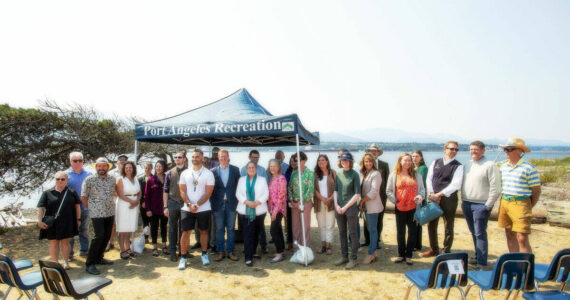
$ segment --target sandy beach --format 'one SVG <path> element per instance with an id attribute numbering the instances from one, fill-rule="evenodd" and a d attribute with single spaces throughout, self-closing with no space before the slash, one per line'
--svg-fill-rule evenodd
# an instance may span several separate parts
<path id="1" fill-rule="evenodd" d="M 106 299 L 251 299 L 255 298 L 278 299 L 336 299 L 340 297 L 354 299 L 403 299 L 409 282 L 404 275 L 404 271 L 429 268 L 433 258 L 421 258 L 415 253 L 413 266 L 393 263 L 397 251 L 394 214 L 385 215 L 383 236 L 384 246 L 379 252 L 379 261 L 367 266 L 361 265 L 350 271 L 333 265 L 340 256 L 338 232 L 336 231 L 332 255 L 317 254 L 314 262 L 307 267 L 285 261 L 277 264 L 270 264 L 268 255 L 264 255 L 252 268 L 246 267 L 243 261 L 243 244 L 236 244 L 236 250 L 241 261 L 235 262 L 226 259 L 221 262 L 213 261 L 214 255 L 210 254 L 211 266 L 202 266 L 198 251 L 190 252 L 196 256 L 189 260 L 189 267 L 183 271 L 177 270 L 177 263 L 170 262 L 167 256 L 152 257 L 151 252 L 152 246 L 147 244 L 144 253 L 129 261 L 119 259 L 119 250 L 112 250 L 104 256 L 116 262 L 112 267 L 101 266 L 102 275 L 113 280 L 113 284 L 101 290 Z M 5 248 L 0 251 L 14 259 L 28 259 L 34 262 L 36 271 L 38 259 L 49 259 L 47 240 L 37 241 L 38 229 L 35 225 L 11 230 L 0 237 L 0 241 Z M 533 224 L 533 232 L 530 238 L 537 262 L 548 263 L 559 249 L 570 247 L 570 229 L 550 226 L 546 224 Z M 503 230 L 498 228 L 496 221 L 490 221 L 488 229 L 490 244 L 489 257 L 491 264 L 507 249 Z M 474 254 L 472 241 L 464 219 L 457 218 L 455 228 L 454 251 L 467 251 L 470 256 Z M 84 258 L 76 256 L 69 272 L 72 279 L 90 275 L 84 271 Z M 314 251 L 320 248 L 317 223 L 313 215 L 311 234 L 312 247 Z M 442 299 L 443 291 L 429 290 L 421 294 L 424 299 Z M 485 299 L 503 299 L 506 293 L 488 292 Z M 451 291 L 450 299 L 460 299 L 459 291 Z M 50 298 L 41 286 L 38 294 L 43 298 Z M 478 290 L 474 289 L 470 293 L 468 299 L 476 299 Z M 429 241 L 425 232 L 423 238 L 424 250 Z M 8 299 L 16 299 L 19 293 L 13 291 Z M 443 227 L 440 221 L 440 244 L 443 238 Z M 544 288 L 558 288 L 556 284 L 545 284 Z M 365 255 L 364 248 L 359 254 L 359 262 Z M 266 230 L 269 231 L 269 218 L 266 218 Z M 275 247 L 269 245 L 271 255 Z M 287 259 L 293 252 L 286 251 Z M 415 287 L 411 293 L 415 297 Z"/>

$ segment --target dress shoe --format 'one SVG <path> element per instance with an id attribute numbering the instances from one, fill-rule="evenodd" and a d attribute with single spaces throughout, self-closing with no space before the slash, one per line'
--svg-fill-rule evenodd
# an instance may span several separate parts
<path id="1" fill-rule="evenodd" d="M 175 262 L 179 261 L 178 260 L 177 254 L 175 253 L 171 253 L 170 256 L 170 261 Z"/>
<path id="2" fill-rule="evenodd" d="M 94 266 L 96 265 L 91 265 L 86 268 L 86 272 L 93 275 L 99 275 L 100 273 L 100 271 Z"/>
<path id="3" fill-rule="evenodd" d="M 227 255 L 230 260 L 234 261 L 238 261 L 238 257 L 236 256 L 232 253 L 231 253 Z"/>
<path id="4" fill-rule="evenodd" d="M 358 261 L 357 263 L 356 259 L 352 259 L 346 264 L 345 269 L 352 269 L 358 265 Z"/>
<path id="5" fill-rule="evenodd" d="M 420 254 L 421 257 L 431 257 L 435 256 L 439 254 L 439 251 L 436 251 L 432 249 L 428 250 Z"/>
<path id="6" fill-rule="evenodd" d="M 218 253 L 215 259 L 215 261 L 217 261 L 218 262 L 223 260 L 225 256 L 223 252 L 219 252 L 221 253 Z"/>
<path id="7" fill-rule="evenodd" d="M 109 260 L 107 260 L 103 258 L 96 264 L 103 265 L 112 265 L 115 263 Z"/>

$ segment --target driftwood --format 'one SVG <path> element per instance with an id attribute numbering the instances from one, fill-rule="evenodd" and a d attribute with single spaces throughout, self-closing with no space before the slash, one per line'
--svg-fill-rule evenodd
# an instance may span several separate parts
<path id="1" fill-rule="evenodd" d="M 16 205 L 10 205 L 0 208 L 0 228 L 9 228 L 25 226 L 27 225 L 28 221 L 24 216 L 21 210 L 23 203 L 20 202 Z"/>

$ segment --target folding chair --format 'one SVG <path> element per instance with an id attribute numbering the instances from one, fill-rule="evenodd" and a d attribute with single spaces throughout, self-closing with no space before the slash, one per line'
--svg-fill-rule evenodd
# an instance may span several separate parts
<path id="1" fill-rule="evenodd" d="M 533 281 L 534 277 L 534 255 L 531 253 L 508 253 L 500 256 L 495 265 L 493 271 L 473 271 L 469 273 L 468 277 L 472 282 L 468 287 L 465 293 L 467 295 L 470 289 L 475 285 L 479 285 L 479 293 L 480 299 L 483 299 L 483 291 L 494 290 L 501 290 L 505 289 L 509 291 L 505 299 L 509 298 L 513 290 L 516 290 L 515 299 L 521 289 L 525 291 L 534 289 Z"/>
<path id="2" fill-rule="evenodd" d="M 75 299 L 88 299 L 88 295 L 96 294 L 100 299 L 104 299 L 103 295 L 98 291 L 106 286 L 111 284 L 112 280 L 102 277 L 94 276 L 86 277 L 71 281 L 67 273 L 64 269 L 58 262 L 47 260 L 39 260 L 41 275 L 43 278 L 44 287 L 46 291 L 54 296 L 54 299 L 59 299 L 59 296 L 72 297 Z"/>
<path id="3" fill-rule="evenodd" d="M 405 298 L 403 299 L 407 299 L 413 286 L 418 287 L 417 295 L 418 299 L 421 299 L 421 292 L 427 289 L 446 289 L 445 297 L 444 300 L 448 298 L 451 288 L 455 287 L 459 290 L 463 299 L 465 299 L 465 295 L 460 286 L 467 286 L 467 269 L 468 255 L 464 252 L 460 252 L 456 253 L 439 254 L 434 260 L 430 269 L 416 270 L 405 272 L 405 276 L 412 282 L 408 287 Z M 448 267 L 448 261 L 452 260 L 460 260 L 462 265 L 464 274 L 452 274 Z"/>

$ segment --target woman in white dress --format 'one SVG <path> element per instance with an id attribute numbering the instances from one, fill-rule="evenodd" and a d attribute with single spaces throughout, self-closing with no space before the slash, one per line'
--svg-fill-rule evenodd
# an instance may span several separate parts
<path id="1" fill-rule="evenodd" d="M 120 255 L 122 259 L 128 259 L 136 255 L 130 250 L 130 235 L 136 231 L 139 212 L 138 205 L 141 198 L 141 194 L 139 182 L 136 178 L 136 165 L 131 161 L 125 162 L 125 164 L 121 172 L 121 177 L 117 178 L 116 185 L 116 190 L 118 197 L 116 208 L 116 229 L 119 235 Z"/>

